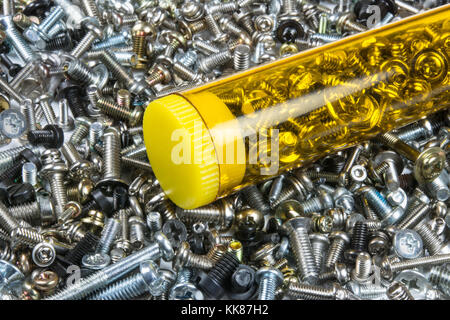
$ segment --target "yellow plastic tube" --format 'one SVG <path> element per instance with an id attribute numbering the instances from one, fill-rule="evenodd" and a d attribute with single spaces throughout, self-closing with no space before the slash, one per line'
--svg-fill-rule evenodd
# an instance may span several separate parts
<path id="1" fill-rule="evenodd" d="M 383 27 L 353 36 L 221 79 L 196 88 L 163 97 L 151 102 L 144 113 L 143 133 L 149 159 L 155 174 L 167 196 L 181 208 L 190 209 L 205 205 L 250 184 L 254 184 L 291 169 L 310 163 L 327 154 L 347 148 L 394 128 L 403 126 L 449 106 L 450 73 L 448 67 L 450 51 L 450 4 Z"/>

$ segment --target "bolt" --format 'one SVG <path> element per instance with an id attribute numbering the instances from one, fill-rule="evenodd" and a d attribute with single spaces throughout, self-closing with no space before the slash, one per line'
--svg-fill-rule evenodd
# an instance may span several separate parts
<path id="1" fill-rule="evenodd" d="M 174 263 L 176 269 L 180 269 L 183 267 L 196 268 L 204 270 L 209 270 L 213 268 L 214 264 L 212 260 L 209 257 L 195 254 L 191 252 L 188 242 L 184 241 L 181 244 L 181 245 L 176 254 Z"/>
<path id="2" fill-rule="evenodd" d="M 14 164 L 5 170 L 0 174 L 0 180 L 3 184 L 7 184 L 12 181 L 21 173 L 23 165 L 28 162 L 34 163 L 39 170 L 42 166 L 41 162 L 38 158 L 34 152 L 27 148 L 26 148 L 19 152 L 18 158 L 16 158 Z"/>
<path id="3" fill-rule="evenodd" d="M 43 130 L 32 130 L 28 132 L 28 138 L 29 142 L 33 145 L 37 145 L 41 144 L 46 148 L 53 148 L 51 147 L 60 148 L 64 141 L 64 134 L 62 129 L 56 125 L 49 124 L 45 126 Z"/>
<path id="4" fill-rule="evenodd" d="M 113 282 L 131 271 L 142 262 L 148 260 L 158 260 L 161 256 L 164 260 L 169 261 L 173 258 L 174 253 L 169 241 L 161 232 L 155 237 L 157 242 L 150 245 L 142 250 L 136 252 L 127 257 L 122 259 L 116 263 L 108 266 L 100 270 L 85 278 L 83 278 L 77 283 L 64 289 L 54 295 L 44 298 L 47 300 L 66 300 L 81 299 L 87 296 L 91 293 Z"/>
<path id="5" fill-rule="evenodd" d="M 162 280 L 159 274 L 159 269 L 155 262 L 151 260 L 141 261 L 139 265 L 139 273 L 137 274 L 118 281 L 101 290 L 88 298 L 88 300 L 128 300 L 140 296 L 146 292 L 148 292 L 153 295 L 160 295 L 162 292 Z"/>
<path id="6" fill-rule="evenodd" d="M 326 289 L 320 286 L 307 284 L 302 284 L 293 282 L 289 282 L 286 291 L 288 295 L 298 299 L 315 300 L 359 300 L 359 298 L 354 295 L 348 290 L 343 288 L 337 283 L 333 283 L 333 287 Z"/>
<path id="7" fill-rule="evenodd" d="M 411 269 L 424 266 L 431 266 L 444 264 L 450 262 L 450 254 L 438 254 L 438 255 L 423 257 L 401 261 L 392 262 L 388 257 L 384 258 L 381 265 L 381 269 L 382 275 L 386 278 L 391 278 L 394 273 L 402 270 Z"/>
<path id="8" fill-rule="evenodd" d="M 64 184 L 64 178 L 66 173 L 68 169 L 65 163 L 61 158 L 61 153 L 56 149 L 46 149 L 42 155 L 42 164 L 43 162 L 42 175 L 50 182 L 50 187 L 54 202 L 55 209 L 57 217 L 59 217 L 63 214 L 65 206 L 67 202 L 67 193 L 66 188 Z"/>
<path id="9" fill-rule="evenodd" d="M 350 273 L 345 264 L 343 263 L 335 263 L 334 265 L 334 269 L 325 273 L 320 274 L 319 276 L 319 280 L 321 281 L 325 281 L 335 279 L 341 284 L 345 284 L 350 281 L 351 277 Z"/>
<path id="10" fill-rule="evenodd" d="M 328 269 L 332 268 L 339 260 L 343 256 L 345 248 L 350 242 L 350 238 L 345 232 L 341 231 L 335 231 L 329 234 L 329 239 L 331 243 L 325 262 L 325 267 Z"/>
<path id="11" fill-rule="evenodd" d="M 81 56 L 90 49 L 95 40 L 96 40 L 102 37 L 102 30 L 96 26 L 92 24 L 87 24 L 86 28 L 87 28 L 88 31 L 78 44 L 73 48 L 69 55 L 77 59 L 81 57 Z"/>
<path id="12" fill-rule="evenodd" d="M 288 232 L 290 242 L 295 258 L 296 262 L 302 281 L 310 283 L 316 283 L 319 275 L 318 267 L 315 262 L 311 244 L 308 236 L 308 232 L 310 228 L 310 219 L 301 217 L 289 219 L 284 225 Z"/>
<path id="13" fill-rule="evenodd" d="M 425 221 L 420 222 L 414 229 L 420 236 L 422 238 L 424 246 L 425 246 L 431 255 L 446 253 L 450 252 L 450 244 L 444 243 L 434 231 L 430 227 Z"/>
<path id="14" fill-rule="evenodd" d="M 393 208 L 387 201 L 384 196 L 373 187 L 363 187 L 361 191 L 363 194 L 364 199 L 366 199 L 371 208 L 373 208 L 376 213 L 382 220 L 383 225 L 393 224 L 397 221 L 403 216 L 404 212 L 403 208 L 399 206 Z"/>
<path id="15" fill-rule="evenodd" d="M 309 235 L 309 237 L 316 265 L 317 266 L 319 271 L 322 271 L 324 266 L 325 253 L 326 253 L 329 247 L 330 243 L 328 237 L 320 233 L 313 233 Z"/>
<path id="16" fill-rule="evenodd" d="M 415 300 L 409 291 L 409 290 L 406 286 L 406 285 L 400 282 L 395 282 L 391 284 L 387 290 L 387 295 L 390 300 Z"/>
<path id="17" fill-rule="evenodd" d="M 269 267 L 262 267 L 257 271 L 255 276 L 255 280 L 259 285 L 258 300 L 275 300 L 275 294 L 276 290 L 283 282 L 283 276 L 281 272 L 277 269 Z"/>
<path id="18" fill-rule="evenodd" d="M 14 25 L 13 20 L 11 15 L 5 15 L 0 18 L 0 23 L 5 31 L 7 40 L 14 48 L 19 55 L 25 62 L 29 62 L 37 59 L 35 54 L 27 42 L 23 38 Z"/>

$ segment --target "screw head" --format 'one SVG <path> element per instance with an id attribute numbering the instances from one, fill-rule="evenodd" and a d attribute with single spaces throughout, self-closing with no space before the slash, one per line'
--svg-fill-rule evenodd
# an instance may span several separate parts
<path id="1" fill-rule="evenodd" d="M 415 162 L 414 169 L 414 175 L 419 184 L 430 182 L 437 178 L 445 167 L 446 157 L 445 151 L 438 147 L 432 147 L 423 151 L 419 156 Z"/>
<path id="2" fill-rule="evenodd" d="M 90 254 L 83 256 L 82 261 L 82 265 L 87 268 L 90 269 L 95 270 L 99 270 L 104 268 L 110 264 L 111 260 L 110 256 L 106 254 L 102 253 L 93 253 L 95 254 Z"/>
<path id="3" fill-rule="evenodd" d="M 8 109 L 0 112 L 0 130 L 3 135 L 7 137 L 12 139 L 20 137 L 24 134 L 27 129 L 27 122 L 25 117 L 20 111 L 12 109 Z"/>
<path id="4" fill-rule="evenodd" d="M 170 291 L 169 298 L 171 300 L 204 300 L 204 296 L 202 292 L 195 285 L 191 283 L 179 283 L 172 287 Z"/>
<path id="5" fill-rule="evenodd" d="M 271 277 L 275 279 L 278 287 L 280 285 L 283 283 L 283 275 L 280 270 L 270 267 L 262 267 L 256 272 L 255 277 L 256 282 L 259 283 L 261 282 L 263 278 L 267 278 Z"/>
<path id="6" fill-rule="evenodd" d="M 162 286 L 163 280 L 159 274 L 159 269 L 155 262 L 151 260 L 147 260 L 140 263 L 140 273 L 147 285 L 149 292 L 154 296 L 158 296 L 162 294 Z"/>
<path id="7" fill-rule="evenodd" d="M 37 265 L 41 267 L 47 267 L 49 266 L 55 261 L 56 257 L 56 252 L 54 247 L 51 243 L 42 242 L 33 247 L 32 256 L 33 262 Z"/>
<path id="8" fill-rule="evenodd" d="M 167 237 L 161 232 L 157 232 L 155 235 L 155 241 L 159 244 L 159 248 L 161 253 L 162 258 L 166 261 L 170 261 L 174 258 L 175 254 L 174 255 L 174 250 L 171 243 Z"/>

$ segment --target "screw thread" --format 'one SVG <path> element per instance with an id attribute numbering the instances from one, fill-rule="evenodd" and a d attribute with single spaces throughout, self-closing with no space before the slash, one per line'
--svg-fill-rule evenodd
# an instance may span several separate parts
<path id="1" fill-rule="evenodd" d="M 110 285 L 106 288 L 88 298 L 88 300 L 129 300 L 133 298 L 137 297 L 141 295 L 147 291 L 147 285 L 141 274 L 137 274 L 118 281 Z"/>
<path id="2" fill-rule="evenodd" d="M 407 269 L 412 269 L 418 267 L 430 265 L 438 265 L 448 263 L 450 262 L 450 254 L 439 254 L 441 255 L 436 255 L 407 260 L 395 262 L 389 262 L 391 271 L 395 272 Z"/>
<path id="3" fill-rule="evenodd" d="M 359 254 L 356 259 L 355 268 L 355 276 L 359 279 L 364 280 L 368 279 L 370 275 L 372 272 L 372 262 L 371 258 L 369 254 L 363 253 L 365 254 Z"/>
<path id="4" fill-rule="evenodd" d="M 99 12 L 99 10 L 94 0 L 81 0 L 80 2 L 83 10 L 87 16 L 96 18 L 100 24 L 100 26 L 104 26 L 105 23 L 101 16 Z"/>
<path id="5" fill-rule="evenodd" d="M 21 173 L 22 168 L 23 164 L 27 161 L 24 159 L 18 159 L 12 166 L 4 170 L 0 175 L 0 181 L 11 181 Z"/>
<path id="6" fill-rule="evenodd" d="M 242 44 L 237 46 L 234 51 L 234 59 L 233 61 L 235 70 L 245 70 L 249 68 L 250 62 L 250 53 L 251 51 L 249 46 L 247 45 Z"/>
<path id="7" fill-rule="evenodd" d="M 321 241 L 312 241 L 311 243 L 313 255 L 315 262 L 316 265 L 319 271 L 323 270 L 325 253 L 328 247 L 328 245 Z"/>
<path id="8" fill-rule="evenodd" d="M 357 221 L 353 229 L 353 233 L 350 244 L 350 247 L 355 250 L 359 251 L 363 251 L 363 252 L 367 250 L 368 241 L 369 233 L 368 228 L 366 223 L 362 221 Z"/>
<path id="9" fill-rule="evenodd" d="M 414 300 L 413 296 L 411 294 L 408 289 L 404 284 L 399 282 L 394 282 L 387 290 L 387 295 L 390 300 Z"/>
<path id="10" fill-rule="evenodd" d="M 96 32 L 88 31 L 77 45 L 70 53 L 70 55 L 78 59 L 79 58 L 86 52 L 87 52 L 93 43 L 97 38 Z"/>
<path id="11" fill-rule="evenodd" d="M 33 130 L 28 132 L 28 139 L 30 143 L 34 145 L 43 144 L 48 144 L 54 141 L 54 135 L 52 131 L 48 130 Z"/>
<path id="12" fill-rule="evenodd" d="M 213 204 L 210 204 L 205 206 L 194 209 L 190 209 L 182 210 L 178 213 L 179 218 L 186 222 L 188 224 L 192 224 L 196 222 L 204 222 L 208 223 L 217 224 L 222 220 L 222 215 L 220 211 L 217 206 Z"/>
<path id="13" fill-rule="evenodd" d="M 242 190 L 242 194 L 244 197 L 246 201 L 249 206 L 258 210 L 264 214 L 267 214 L 270 210 L 270 208 L 260 190 L 255 186 L 250 186 Z"/>
<path id="14" fill-rule="evenodd" d="M 87 115 L 81 96 L 79 87 L 72 87 L 67 89 L 65 97 L 66 98 L 71 111 L 74 117 L 86 116 Z"/>
<path id="15" fill-rule="evenodd" d="M 369 190 L 364 193 L 364 197 L 379 217 L 383 219 L 385 217 L 392 211 L 392 207 L 390 206 L 385 198 L 379 191 L 372 187 L 370 187 Z"/>
<path id="16" fill-rule="evenodd" d="M 274 300 L 275 298 L 275 294 L 277 287 L 277 281 L 274 277 L 270 276 L 267 276 L 262 279 L 259 285 L 258 300 Z"/>
<path id="17" fill-rule="evenodd" d="M 90 71 L 88 67 L 86 66 L 81 62 L 77 60 L 74 60 L 70 62 L 65 66 L 67 74 L 73 79 L 83 84 L 91 83 L 95 83 L 95 79 L 94 74 Z"/>
<path id="18" fill-rule="evenodd" d="M 293 226 L 291 222 L 288 225 L 288 230 L 289 238 L 291 246 L 296 262 L 301 277 L 303 281 L 311 283 L 315 283 L 318 279 L 319 271 L 314 259 L 313 251 L 311 245 L 309 238 L 308 233 L 305 227 L 301 226 Z"/>
<path id="19" fill-rule="evenodd" d="M 143 261 L 148 260 L 154 260 L 159 259 L 161 255 L 158 244 L 155 243 L 124 258 L 113 264 L 108 266 L 101 270 L 94 273 L 86 278 L 82 278 L 79 282 L 62 290 L 55 294 L 45 298 L 47 300 L 68 300 L 81 299 L 93 292 L 105 286 L 131 271 Z"/>
<path id="20" fill-rule="evenodd" d="M 199 67 L 202 72 L 207 73 L 216 67 L 224 64 L 228 62 L 231 58 L 231 54 L 228 50 L 220 52 L 211 54 L 210 56 L 204 58 L 199 61 Z"/>
<path id="21" fill-rule="evenodd" d="M 100 98 L 95 105 L 108 115 L 114 118 L 122 120 L 127 121 L 132 118 L 131 111 L 123 107 L 121 107 L 112 100 L 107 98 Z"/>
<path id="22" fill-rule="evenodd" d="M 173 66 L 173 71 L 177 73 L 183 80 L 192 81 L 196 81 L 198 78 L 198 74 L 184 65 L 180 63 L 174 63 Z"/>
<path id="23" fill-rule="evenodd" d="M 431 205 L 424 203 L 420 203 L 411 209 L 405 219 L 398 224 L 397 227 L 399 230 L 410 229 L 416 227 L 419 222 L 426 216 L 431 209 Z"/>
<path id="24" fill-rule="evenodd" d="M 433 231 L 427 223 L 421 223 L 421 224 L 415 227 L 414 229 L 421 237 L 423 241 L 424 245 L 428 250 L 431 256 L 432 255 L 438 254 L 441 249 L 443 245 L 443 241 L 440 240 L 438 235 Z"/>
<path id="25" fill-rule="evenodd" d="M 193 43 L 193 47 L 198 50 L 206 54 L 216 54 L 221 52 L 221 50 L 217 47 L 205 41 L 198 40 L 194 40 Z"/>
<path id="26" fill-rule="evenodd" d="M 128 156 L 123 156 L 121 160 L 124 165 L 126 166 L 130 166 L 147 171 L 152 171 L 152 167 L 151 166 L 147 161 L 142 161 L 134 158 L 126 157 Z"/>
<path id="27" fill-rule="evenodd" d="M 4 202 L 0 202 L 0 225 L 9 235 L 14 230 L 18 228 L 19 224 L 17 220 L 12 216 L 6 207 L 3 203 Z"/>
<path id="28" fill-rule="evenodd" d="M 336 239 L 331 243 L 325 263 L 325 267 L 328 269 L 332 268 L 339 260 L 342 256 L 346 245 L 344 240 L 340 239 Z"/>
<path id="29" fill-rule="evenodd" d="M 134 80 L 128 73 L 125 68 L 124 69 L 112 53 L 106 50 L 102 50 L 100 55 L 99 57 L 100 59 L 116 78 L 121 82 L 127 86 L 132 86 L 134 82 Z"/>
<path id="30" fill-rule="evenodd" d="M 40 219 L 40 208 L 38 202 L 34 201 L 34 202 L 23 204 L 17 206 L 13 206 L 9 208 L 9 211 L 12 217 L 17 220 L 23 220 L 33 225 L 37 224 L 37 223 Z"/>
<path id="31" fill-rule="evenodd" d="M 295 298 L 303 299 L 308 300 L 313 300 L 334 299 L 335 295 L 335 290 L 331 289 L 324 288 L 320 286 L 305 284 L 296 283 L 290 282 L 287 288 L 287 294 Z"/>
<path id="32" fill-rule="evenodd" d="M 122 34 L 118 34 L 120 35 L 116 35 L 109 37 L 102 41 L 94 44 L 93 43 L 92 50 L 96 51 L 101 50 L 102 50 L 114 47 L 121 47 L 126 45 L 127 43 L 127 38 Z"/>
<path id="33" fill-rule="evenodd" d="M 56 214 L 58 217 L 64 212 L 64 208 L 68 200 L 67 199 L 67 191 L 64 182 L 64 174 L 58 173 L 54 173 L 51 177 L 49 183 L 50 181 L 50 186 L 51 192 L 53 196 L 55 207 Z"/>
<path id="34" fill-rule="evenodd" d="M 6 36 L 9 41 L 8 42 L 13 46 L 16 51 L 24 61 L 29 62 L 35 59 L 35 54 L 28 43 L 24 40 L 22 36 L 12 23 L 12 17 L 10 22 L 5 29 Z"/>
<path id="35" fill-rule="evenodd" d="M 39 232 L 34 229 L 21 227 L 17 227 L 11 232 L 11 236 L 14 242 L 30 246 L 33 246 L 41 242 L 45 241 L 44 235 L 43 237 Z"/>
<path id="36" fill-rule="evenodd" d="M 103 229 L 100 240 L 99 240 L 96 251 L 103 254 L 108 254 L 112 244 L 120 230 L 120 224 L 118 220 L 113 218 L 109 218 L 111 219 L 108 219 Z"/>
<path id="37" fill-rule="evenodd" d="M 431 268 L 429 275 L 429 279 L 431 283 L 447 288 L 450 287 L 450 272 L 447 268 L 435 266 L 435 267 Z"/>
<path id="38" fill-rule="evenodd" d="M 89 232 L 87 232 L 84 237 L 81 238 L 74 248 L 69 250 L 65 256 L 65 260 L 70 263 L 75 264 L 80 264 L 84 255 L 85 255 L 92 251 L 93 248 L 97 246 L 98 240 L 96 236 Z"/>

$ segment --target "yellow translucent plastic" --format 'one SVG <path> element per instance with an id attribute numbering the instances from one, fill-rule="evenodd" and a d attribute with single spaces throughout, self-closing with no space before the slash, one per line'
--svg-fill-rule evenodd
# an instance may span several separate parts
<path id="1" fill-rule="evenodd" d="M 326 155 L 352 146 L 382 133 L 415 121 L 429 114 L 448 107 L 450 99 L 450 73 L 448 67 L 450 51 L 450 4 L 368 32 L 363 33 L 222 79 L 171 96 L 177 98 L 182 110 L 202 123 L 200 131 L 205 132 L 200 144 L 191 146 L 202 154 L 208 154 L 203 162 L 175 164 L 160 152 L 171 153 L 179 141 L 169 135 L 177 127 L 189 131 L 194 122 L 165 128 L 164 121 L 168 118 L 185 117 L 173 111 L 170 103 L 162 103 L 161 98 L 149 104 L 144 119 L 144 138 L 152 167 L 164 190 L 175 203 L 184 208 L 191 208 L 206 204 L 250 184 L 254 184 L 286 171 L 312 162 Z M 206 196 L 201 187 L 194 189 L 208 179 L 208 175 L 213 179 Z M 195 172 L 196 176 L 185 174 L 182 179 L 174 175 L 181 167 L 183 172 Z M 210 171 L 204 174 L 197 169 L 207 162 Z M 232 146 L 235 152 L 229 159 L 225 155 Z"/>

